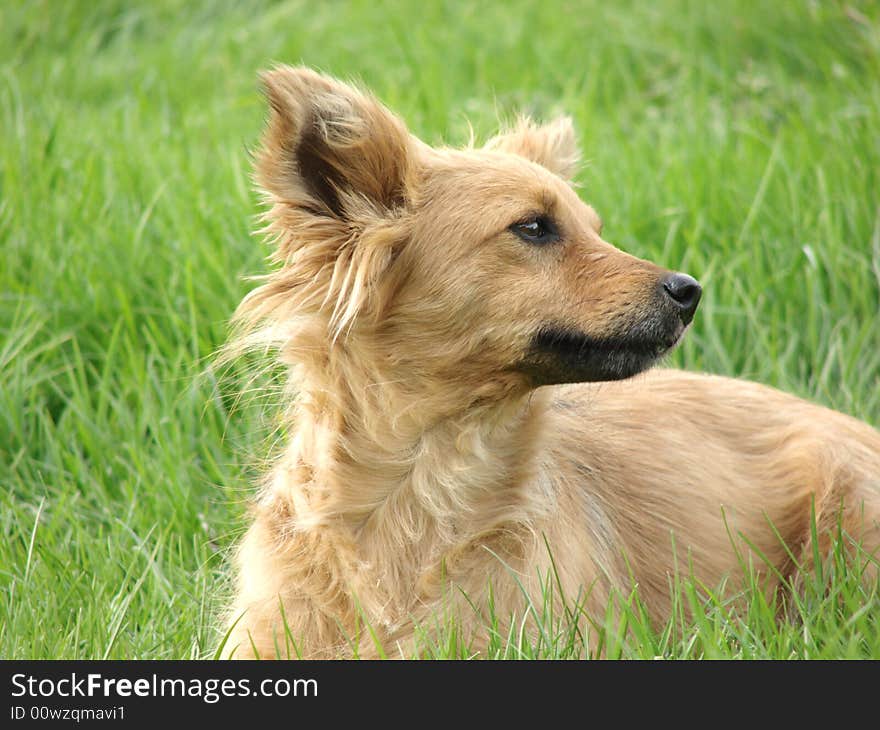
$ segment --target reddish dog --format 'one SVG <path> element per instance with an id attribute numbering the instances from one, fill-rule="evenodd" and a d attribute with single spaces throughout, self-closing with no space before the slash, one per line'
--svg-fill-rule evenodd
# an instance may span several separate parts
<path id="1" fill-rule="evenodd" d="M 569 119 L 538 126 L 525 122 L 480 149 L 432 149 L 409 134 L 403 123 L 368 94 L 306 69 L 281 67 L 263 75 L 271 114 L 255 170 L 269 206 L 266 218 L 276 245 L 276 270 L 242 302 L 237 314 L 240 336 L 232 350 L 256 344 L 275 346 L 291 372 L 290 442 L 266 482 L 238 555 L 238 586 L 226 655 L 330 657 L 374 653 L 376 640 L 391 654 L 417 653 L 416 627 L 451 614 L 477 649 L 488 595 L 498 616 L 521 615 L 528 595 L 539 605 L 543 578 L 553 572 L 562 594 L 581 597 L 585 612 L 602 616 L 614 591 L 628 591 L 634 579 L 653 618 L 664 620 L 670 609 L 670 574 L 684 565 L 709 587 L 738 576 L 754 549 L 761 551 L 769 587 L 796 567 L 792 557 L 811 550 L 811 505 L 823 551 L 839 523 L 872 554 L 880 547 L 880 434 L 862 422 L 753 383 L 667 370 L 644 371 L 679 341 L 697 309 L 701 290 L 695 280 L 628 255 L 602 240 L 599 216 L 579 199 L 568 182 L 578 155 Z M 364 622 L 376 637 L 356 645 Z"/>

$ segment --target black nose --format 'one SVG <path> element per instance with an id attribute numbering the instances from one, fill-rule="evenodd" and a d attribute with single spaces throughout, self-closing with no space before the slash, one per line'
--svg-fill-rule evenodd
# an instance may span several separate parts
<path id="1" fill-rule="evenodd" d="M 691 276 L 680 273 L 672 273 L 662 281 L 663 288 L 679 309 L 682 321 L 686 325 L 691 322 L 700 300 L 702 291 L 698 282 Z"/>

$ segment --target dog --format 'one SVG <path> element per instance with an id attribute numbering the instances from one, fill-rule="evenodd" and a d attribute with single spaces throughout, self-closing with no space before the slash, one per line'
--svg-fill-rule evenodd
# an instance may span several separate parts
<path id="1" fill-rule="evenodd" d="M 729 378 L 650 367 L 678 344 L 696 313 L 702 290 L 696 280 L 624 253 L 602 239 L 602 220 L 572 189 L 579 154 L 570 118 L 540 124 L 524 119 L 480 148 L 435 149 L 410 134 L 403 122 L 366 91 L 309 69 L 279 66 L 262 75 L 270 115 L 255 162 L 255 179 L 266 200 L 265 231 L 273 243 L 274 270 L 240 303 L 231 352 L 271 347 L 289 374 L 288 440 L 263 485 L 237 552 L 235 596 L 227 613 L 223 654 L 235 657 L 416 656 L 422 633 L 450 618 L 478 655 L 490 602 L 497 617 L 522 616 L 529 601 L 538 606 L 549 575 L 557 596 L 578 597 L 583 615 L 603 617 L 613 596 L 637 589 L 651 620 L 666 621 L 671 613 L 671 576 L 687 572 L 709 587 L 738 581 L 751 565 L 773 591 L 815 550 L 827 552 L 839 531 L 861 544 L 870 563 L 880 547 L 880 433 L 865 423 L 761 385 Z"/>

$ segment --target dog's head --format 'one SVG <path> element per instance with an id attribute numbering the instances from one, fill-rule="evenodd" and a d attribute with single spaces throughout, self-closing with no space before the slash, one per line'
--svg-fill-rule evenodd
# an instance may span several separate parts
<path id="1" fill-rule="evenodd" d="M 409 377 L 529 388 L 542 384 L 626 378 L 648 367 L 678 342 L 691 320 L 701 295 L 697 281 L 621 252 L 601 238 L 601 222 L 594 210 L 579 199 L 569 182 L 578 158 L 574 134 L 567 117 L 542 126 L 525 121 L 480 149 L 433 149 L 413 137 L 398 118 L 365 92 L 303 68 L 279 67 L 263 75 L 271 115 L 256 162 L 256 180 L 268 199 L 267 230 L 276 237 L 278 269 L 243 304 L 239 315 L 285 345 L 291 359 L 355 352 L 381 370 L 403 368 Z"/>

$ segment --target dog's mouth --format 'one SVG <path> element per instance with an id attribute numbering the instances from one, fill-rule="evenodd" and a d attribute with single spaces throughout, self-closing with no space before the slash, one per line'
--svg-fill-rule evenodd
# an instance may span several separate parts
<path id="1" fill-rule="evenodd" d="M 525 357 L 521 360 L 516 369 L 526 374 L 534 387 L 552 384 L 617 380 L 628 378 L 650 367 L 680 342 L 688 327 L 679 320 L 670 326 L 646 319 L 622 334 L 599 337 L 591 336 L 574 328 L 553 323 L 543 324 L 532 337 Z"/>

